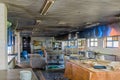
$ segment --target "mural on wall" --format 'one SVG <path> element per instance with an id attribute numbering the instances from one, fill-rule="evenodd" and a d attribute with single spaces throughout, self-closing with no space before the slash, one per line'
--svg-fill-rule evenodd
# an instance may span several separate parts
<path id="1" fill-rule="evenodd" d="M 113 24 L 108 26 L 111 28 L 110 36 L 113 36 L 120 35 L 120 25 L 118 24 Z"/>
<path id="2" fill-rule="evenodd" d="M 91 28 L 85 29 L 83 31 L 79 31 L 79 33 L 77 33 L 79 35 L 76 37 L 80 38 L 94 38 L 95 37 L 100 38 L 108 36 L 115 36 L 120 35 L 120 23 L 116 23 L 118 24 L 103 25 L 96 26 Z M 71 32 L 73 33 L 69 33 L 71 34 L 70 39 L 68 38 L 69 36 L 69 34 L 67 34 L 56 36 L 55 37 L 56 40 L 74 40 L 74 39 L 76 36 L 76 34 L 75 36 L 76 32 Z"/>
<path id="3" fill-rule="evenodd" d="M 97 26 L 87 29 L 83 30 L 85 31 L 80 31 L 78 35 L 79 38 L 88 38 L 92 37 L 95 38 L 93 37 L 101 38 L 107 36 L 113 36 L 120 35 L 120 28 L 118 24 L 112 24 L 110 25 L 101 25 Z"/>
<path id="4" fill-rule="evenodd" d="M 94 34 L 93 37 L 98 37 L 99 38 L 107 36 L 110 36 L 110 34 L 109 34 L 111 30 L 111 28 L 106 25 L 101 25 L 103 26 L 98 26 L 94 28 L 93 33 Z"/>

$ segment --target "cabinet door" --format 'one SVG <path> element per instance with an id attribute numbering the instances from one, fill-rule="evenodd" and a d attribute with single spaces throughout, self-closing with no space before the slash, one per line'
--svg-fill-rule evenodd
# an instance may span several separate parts
<path id="1" fill-rule="evenodd" d="M 66 62 L 65 72 L 64 76 L 68 78 L 68 79 L 72 79 L 72 64 L 70 62 Z"/>
<path id="2" fill-rule="evenodd" d="M 90 72 L 86 70 L 86 69 L 74 64 L 72 65 L 72 69 L 73 75 L 72 80 L 90 80 Z"/>

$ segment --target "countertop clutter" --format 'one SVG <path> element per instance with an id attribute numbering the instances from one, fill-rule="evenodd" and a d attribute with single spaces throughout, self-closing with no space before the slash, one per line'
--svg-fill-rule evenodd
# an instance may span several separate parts
<path id="1" fill-rule="evenodd" d="M 91 60 L 81 60 L 83 61 L 77 60 L 67 60 L 66 62 L 65 77 L 66 77 L 72 80 L 119 80 L 120 78 L 119 73 L 120 75 L 120 62 L 113 62 L 105 61 L 97 60 L 99 61 Z M 104 66 L 107 68 L 103 68 L 95 69 L 94 66 Z"/>
<path id="2" fill-rule="evenodd" d="M 111 62 L 109 61 L 95 60 L 80 60 L 82 61 L 78 60 L 68 60 L 71 62 L 85 68 L 94 72 L 99 71 L 120 71 L 120 62 L 113 62 L 115 61 Z M 100 67 L 101 65 L 101 68 L 96 69 L 95 66 L 96 66 Z M 107 67 L 106 68 L 102 68 L 102 65 L 103 66 Z"/>
<path id="3" fill-rule="evenodd" d="M 81 64 L 92 66 L 92 68 L 96 69 L 94 68 L 98 69 L 96 68 L 101 69 L 108 69 L 106 70 L 110 69 L 108 70 L 115 70 L 113 71 L 118 70 L 120 69 L 120 62 L 115 60 L 116 59 L 112 59 L 116 56 L 112 56 L 111 58 L 111 55 L 107 55 L 107 59 L 106 57 L 105 59 L 106 56 L 101 56 L 104 57 L 104 59 L 98 58 L 98 56 L 95 58 L 88 58 L 81 55 L 76 54 L 72 54 L 69 56 L 65 56 L 65 60 L 74 61 L 74 64 L 76 61 L 77 65 L 79 63 L 83 63 Z M 100 55 L 104 55 L 106 54 L 102 54 Z M 109 60 L 110 57 L 111 60 Z"/>

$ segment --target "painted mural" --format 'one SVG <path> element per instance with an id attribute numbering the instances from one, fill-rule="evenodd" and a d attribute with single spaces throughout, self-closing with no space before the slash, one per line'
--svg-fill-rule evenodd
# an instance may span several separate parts
<path id="1" fill-rule="evenodd" d="M 110 35 L 111 36 L 120 35 L 120 25 L 118 24 L 113 24 L 108 26 L 111 28 Z"/>
<path id="2" fill-rule="evenodd" d="M 120 23 L 116 23 L 118 24 L 103 25 L 96 26 L 91 28 L 86 29 L 82 31 L 78 31 L 80 32 L 76 34 L 78 34 L 78 38 L 96 38 L 94 37 L 99 38 L 100 38 L 108 36 L 116 36 L 120 35 Z M 68 40 L 69 38 L 68 39 L 69 35 L 68 34 L 64 34 L 64 35 L 55 36 L 55 39 L 58 40 Z M 74 40 L 76 32 L 69 33 L 71 34 L 71 35 L 70 39 Z"/>
<path id="3" fill-rule="evenodd" d="M 87 29 L 83 30 L 85 31 L 80 31 L 78 35 L 79 38 L 88 38 L 93 37 L 94 38 L 95 37 L 100 38 L 108 36 L 113 36 L 120 35 L 120 26 L 117 24 L 113 24 L 111 25 L 101 25 L 97 26 Z"/>

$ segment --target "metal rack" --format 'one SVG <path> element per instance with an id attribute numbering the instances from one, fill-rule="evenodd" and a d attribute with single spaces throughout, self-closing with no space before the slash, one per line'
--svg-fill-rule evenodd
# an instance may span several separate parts
<path id="1" fill-rule="evenodd" d="M 47 56 L 47 64 L 46 68 L 49 69 L 64 69 L 64 54 L 50 54 L 48 55 Z"/>

